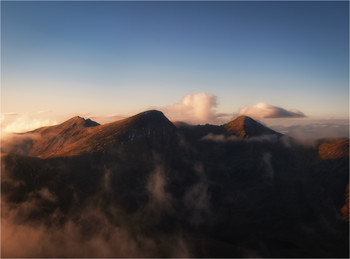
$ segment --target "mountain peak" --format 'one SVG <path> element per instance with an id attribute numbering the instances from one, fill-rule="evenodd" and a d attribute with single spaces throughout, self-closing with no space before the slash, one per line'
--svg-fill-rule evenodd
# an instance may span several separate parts
<path id="1" fill-rule="evenodd" d="M 156 110 L 149 110 L 142 112 L 133 116 L 133 118 L 137 118 L 152 119 L 167 119 L 164 114 L 160 111 Z"/>
<path id="2" fill-rule="evenodd" d="M 234 120 L 228 123 L 233 123 L 237 124 L 242 125 L 242 126 L 256 123 L 259 123 L 250 117 L 243 115 L 242 115 L 238 117 Z"/>
<path id="3" fill-rule="evenodd" d="M 83 119 L 85 118 L 78 116 L 76 116 L 62 123 L 61 125 L 77 125 L 85 127 L 97 126 L 100 125 L 100 124 L 96 122 L 91 120 L 92 119 Z"/>
<path id="4" fill-rule="evenodd" d="M 31 133 L 50 134 L 58 135 L 60 134 L 71 135 L 75 135 L 82 130 L 83 130 L 89 127 L 99 126 L 100 124 L 90 119 L 85 119 L 79 116 L 76 116 L 62 123 L 57 125 L 40 128 L 37 129 L 30 132 Z"/>
<path id="5" fill-rule="evenodd" d="M 230 135 L 234 135 L 245 138 L 250 137 L 265 135 L 281 135 L 281 134 L 270 129 L 258 122 L 251 118 L 243 115 L 238 117 L 234 120 L 224 125 L 228 134 Z"/>
<path id="6" fill-rule="evenodd" d="M 167 118 L 162 112 L 155 110 L 147 110 L 149 111 L 142 112 L 126 119 L 122 121 L 129 123 L 135 127 L 148 125 L 148 127 L 155 128 L 153 127 L 158 127 L 162 125 L 166 125 L 171 127 L 175 127 Z"/>

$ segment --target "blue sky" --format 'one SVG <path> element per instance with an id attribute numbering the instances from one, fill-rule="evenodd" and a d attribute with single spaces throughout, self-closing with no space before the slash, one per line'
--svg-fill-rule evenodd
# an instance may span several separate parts
<path id="1" fill-rule="evenodd" d="M 2 41 L 2 106 L 2 113 L 14 112 L 19 113 L 49 110 L 61 115 L 87 112 L 93 115 L 118 114 L 131 114 L 153 107 L 163 107 L 177 103 L 186 95 L 201 92 L 209 93 L 217 97 L 217 112 L 234 113 L 243 107 L 262 102 L 287 109 L 298 109 L 309 117 L 328 118 L 347 118 L 349 98 L 349 2 L 222 2 L 7 2 L 1 1 Z"/>

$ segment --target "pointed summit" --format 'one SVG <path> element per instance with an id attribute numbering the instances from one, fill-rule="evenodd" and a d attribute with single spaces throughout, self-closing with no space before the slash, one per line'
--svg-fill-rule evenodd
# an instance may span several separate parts
<path id="1" fill-rule="evenodd" d="M 130 120 L 137 121 L 139 120 L 144 122 L 155 123 L 164 122 L 172 124 L 165 116 L 163 113 L 157 110 L 147 110 L 149 111 L 142 112 L 133 116 L 129 118 Z"/>
<path id="2" fill-rule="evenodd" d="M 141 125 L 145 126 L 147 125 L 152 128 L 155 127 L 160 127 L 164 126 L 172 128 L 175 128 L 174 124 L 170 121 L 168 119 L 162 112 L 155 110 L 150 110 L 148 111 L 142 112 L 131 117 L 127 119 L 129 121 L 137 127 L 138 125 L 141 126 Z"/>
<path id="3" fill-rule="evenodd" d="M 72 133 L 72 131 L 75 131 L 89 127 L 99 126 L 100 124 L 90 119 L 85 119 L 79 116 L 76 116 L 60 124 L 46 127 L 39 128 L 28 133 L 38 133 L 42 134 L 53 133 L 58 134 L 62 132 L 67 133 Z"/>
<path id="4" fill-rule="evenodd" d="M 59 125 L 72 126 L 76 126 L 89 127 L 96 126 L 100 125 L 100 124 L 96 122 L 91 120 L 92 119 L 85 119 L 79 116 L 76 116 L 66 121 Z"/>
<path id="5" fill-rule="evenodd" d="M 33 156 L 44 157 L 55 154 L 58 150 L 62 150 L 71 144 L 75 142 L 83 137 L 86 131 L 99 125 L 97 122 L 77 116 L 76 116 L 60 124 L 52 126 L 44 127 L 35 130 L 27 133 L 39 134 L 40 138 L 34 138 L 32 141 L 30 150 L 29 155 Z"/>
<path id="6" fill-rule="evenodd" d="M 132 132 L 136 134 L 135 137 L 143 135 L 146 136 L 154 135 L 156 139 L 164 135 L 172 136 L 175 134 L 176 128 L 174 124 L 167 119 L 162 112 L 155 110 L 149 110 L 119 121 L 107 124 L 101 127 L 111 133 L 108 134 L 114 134 L 114 132 L 118 132 L 119 135 L 128 134 Z"/>
<path id="7" fill-rule="evenodd" d="M 280 136 L 281 134 L 270 129 L 258 122 L 251 118 L 247 116 L 239 116 L 234 120 L 224 125 L 223 125 L 226 129 L 228 135 L 233 135 L 246 138 L 249 137 L 254 137 L 264 135 L 278 135 Z"/>

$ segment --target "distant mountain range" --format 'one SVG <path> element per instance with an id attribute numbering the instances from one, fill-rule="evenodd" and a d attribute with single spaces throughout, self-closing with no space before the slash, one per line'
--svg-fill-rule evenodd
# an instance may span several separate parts
<path id="1" fill-rule="evenodd" d="M 101 125 L 89 119 L 75 117 L 61 124 L 37 129 L 2 141 L 1 178 L 1 193 L 3 208 L 3 219 L 12 223 L 3 225 L 4 230 L 20 226 L 36 229 L 44 229 L 47 233 L 66 233 L 63 242 L 58 234 L 45 239 L 45 247 L 33 243 L 26 256 L 39 257 L 241 257 L 349 257 L 348 197 L 349 167 L 349 139 L 320 139 L 312 145 L 299 142 L 292 138 L 272 130 L 247 116 L 241 116 L 224 125 L 190 125 L 182 122 L 172 123 L 160 111 L 150 110 L 116 122 Z M 17 256 L 21 243 L 15 249 L 7 243 L 5 233 L 2 239 L 2 256 Z M 75 228 L 77 233 L 73 236 L 65 232 L 68 225 Z M 114 235 L 121 233 L 125 236 L 116 240 Z M 61 246 L 68 249 L 54 249 Z"/>
<path id="2" fill-rule="evenodd" d="M 172 138 L 174 141 L 177 137 L 177 130 L 174 124 L 169 121 L 161 112 L 154 110 L 150 110 L 136 115 L 126 119 L 107 124 L 101 125 L 96 122 L 76 116 L 58 125 L 40 128 L 29 132 L 20 134 L 21 138 L 26 139 L 27 143 L 25 149 L 5 151 L 11 153 L 20 153 L 31 156 L 44 158 L 66 156 L 72 156 L 81 154 L 85 152 L 105 152 L 115 147 L 135 140 L 156 138 L 152 140 L 155 143 Z M 204 130 L 206 134 L 223 134 L 226 136 L 235 136 L 245 138 L 266 135 L 271 135 L 282 136 L 282 134 L 276 132 L 266 127 L 247 116 L 241 116 L 236 119 L 222 126 L 207 125 L 198 127 L 195 131 L 199 132 Z M 181 132 L 181 123 L 179 123 Z"/>

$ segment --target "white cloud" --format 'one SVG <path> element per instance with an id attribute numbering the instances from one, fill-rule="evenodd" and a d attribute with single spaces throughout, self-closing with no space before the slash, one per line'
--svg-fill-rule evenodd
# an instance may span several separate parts
<path id="1" fill-rule="evenodd" d="M 46 111 L 38 111 L 40 112 L 28 113 L 1 113 L 1 132 L 3 136 L 9 133 L 20 133 L 36 129 L 41 127 L 53 125 L 57 124 L 56 120 L 52 120 L 50 117 L 50 114 L 46 114 L 46 116 L 42 113 L 50 113 Z"/>
<path id="2" fill-rule="evenodd" d="M 217 101 L 217 96 L 208 93 L 202 92 L 201 93 L 187 94 L 179 103 L 159 109 L 172 121 L 184 121 L 195 124 L 202 123 L 206 123 L 219 124 L 225 121 L 224 118 L 230 116 L 229 114 L 216 113 Z"/>
<path id="3" fill-rule="evenodd" d="M 151 199 L 149 204 L 148 204 L 150 208 L 158 210 L 162 209 L 165 210 L 170 210 L 171 208 L 171 202 L 172 198 L 170 194 L 171 193 L 166 192 L 165 187 L 167 183 L 164 170 L 166 169 L 161 165 L 156 165 L 156 167 L 154 171 L 150 176 L 147 183 L 147 189 L 149 193 Z"/>
<path id="4" fill-rule="evenodd" d="M 8 125 L 4 128 L 4 132 L 23 132 L 28 131 L 39 128 L 45 126 L 56 124 L 56 122 L 55 121 L 47 120 L 34 119 L 28 120 L 28 118 L 27 118 L 19 117 L 21 118 L 17 118 L 15 121 Z"/>
<path id="5" fill-rule="evenodd" d="M 299 117 L 305 117 L 305 116 L 301 111 L 294 109 L 289 111 L 282 108 L 261 102 L 249 107 L 248 106 L 243 108 L 239 110 L 239 115 L 244 115 L 259 119 L 264 118 L 278 118 Z"/>

